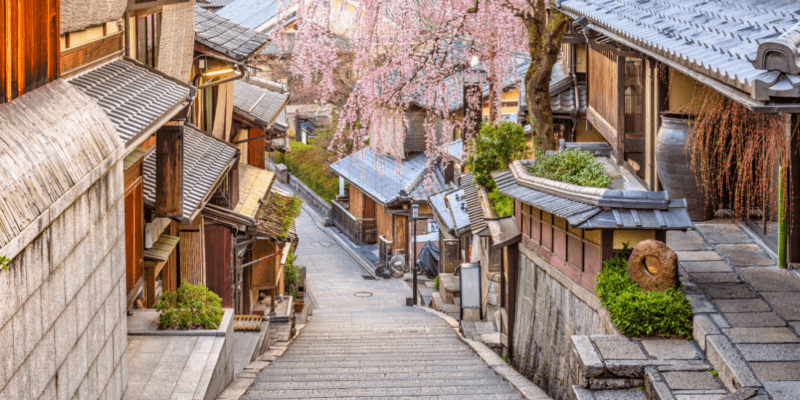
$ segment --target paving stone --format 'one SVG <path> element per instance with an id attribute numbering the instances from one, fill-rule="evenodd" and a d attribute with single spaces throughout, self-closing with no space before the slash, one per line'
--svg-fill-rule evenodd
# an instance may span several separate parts
<path id="1" fill-rule="evenodd" d="M 758 295 L 744 284 L 703 284 L 705 285 L 700 285 L 704 290 L 710 299 L 718 299 L 722 298 L 726 299 L 747 298 L 756 298 Z"/>
<path id="2" fill-rule="evenodd" d="M 602 355 L 604 359 L 609 360 L 646 360 L 647 358 L 637 343 L 625 339 L 609 338 L 602 338 L 593 336 L 592 339 Z"/>
<path id="3" fill-rule="evenodd" d="M 756 375 L 762 382 L 769 381 L 800 381 L 800 362 L 752 362 L 750 365 Z"/>
<path id="4" fill-rule="evenodd" d="M 693 319 L 693 332 L 692 334 L 694 339 L 698 344 L 698 345 L 704 352 L 706 348 L 706 337 L 709 335 L 720 334 L 721 332 L 716 324 L 708 316 L 700 315 L 695 315 Z"/>
<path id="5" fill-rule="evenodd" d="M 764 382 L 764 387 L 773 400 L 795 400 L 800 399 L 800 382 L 796 381 L 779 381 L 775 382 Z"/>
<path id="6" fill-rule="evenodd" d="M 573 345 L 578 355 L 578 361 L 581 368 L 581 377 L 588 378 L 595 377 L 603 373 L 603 361 L 592 343 L 587 336 L 581 335 L 575 335 L 571 337 Z M 586 384 L 585 382 L 581 382 L 582 386 Z"/>
<path id="7" fill-rule="evenodd" d="M 642 339 L 641 342 L 648 354 L 653 358 L 665 360 L 678 360 L 701 359 L 694 347 L 689 341 L 681 339 Z"/>
<path id="8" fill-rule="evenodd" d="M 771 311 L 769 305 L 764 301 L 760 299 L 715 299 L 714 302 L 721 312 L 764 312 Z"/>
<path id="9" fill-rule="evenodd" d="M 725 272 L 733 272 L 733 268 L 723 261 L 685 261 L 681 260 L 679 265 L 683 266 L 686 271 L 690 273 L 702 273 Z"/>
<path id="10" fill-rule="evenodd" d="M 800 335 L 800 321 L 793 321 L 788 323 L 790 327 L 794 330 L 796 334 Z"/>
<path id="11" fill-rule="evenodd" d="M 708 390 L 721 389 L 722 387 L 721 383 L 709 372 L 690 372 L 674 371 L 672 372 L 663 372 L 662 375 L 668 386 L 674 390 Z"/>
<path id="12" fill-rule="evenodd" d="M 714 244 L 727 243 L 725 244 L 742 243 L 753 243 L 752 239 L 736 225 L 728 221 L 723 222 L 697 223 L 695 225 L 697 230 L 701 233 L 706 240 Z"/>
<path id="13" fill-rule="evenodd" d="M 714 251 L 674 251 L 678 255 L 678 259 L 680 262 L 691 261 L 721 261 L 722 257 L 718 253 Z"/>
<path id="14" fill-rule="evenodd" d="M 716 313 L 712 313 L 708 315 L 716 325 L 720 328 L 727 328 L 731 327 L 730 323 L 724 318 L 722 314 Z"/>
<path id="15" fill-rule="evenodd" d="M 737 347 L 744 358 L 748 361 L 800 361 L 800 344 L 738 344 Z"/>
<path id="16" fill-rule="evenodd" d="M 706 355 L 709 361 L 718 372 L 719 378 L 725 388 L 729 390 L 734 390 L 743 387 L 757 387 L 761 384 L 749 368 L 747 363 L 727 337 L 724 335 L 709 335 L 706 339 Z"/>
<path id="17" fill-rule="evenodd" d="M 674 251 L 688 251 L 711 250 L 710 246 L 697 231 L 688 231 L 684 232 L 680 231 L 667 231 L 666 244 Z"/>
<path id="18" fill-rule="evenodd" d="M 723 397 L 721 400 L 745 400 L 752 399 L 759 395 L 759 390 L 754 388 L 743 388 L 738 390 Z"/>
<path id="19" fill-rule="evenodd" d="M 788 271 L 773 268 L 755 267 L 753 268 L 746 268 L 741 270 L 741 274 L 754 289 L 760 292 L 765 291 L 772 292 L 795 291 L 800 291 L 800 280 Z"/>
<path id="20" fill-rule="evenodd" d="M 723 328 L 722 330 L 730 339 L 734 343 L 787 343 L 800 342 L 796 335 L 791 330 L 786 327 L 739 327 L 735 328 Z"/>
<path id="21" fill-rule="evenodd" d="M 594 398 L 597 400 L 647 400 L 643 390 L 636 388 L 632 389 L 603 391 L 594 393 Z"/>
<path id="22" fill-rule="evenodd" d="M 780 316 L 787 320 L 795 321 L 796 320 L 800 320 L 800 292 L 763 292 L 762 296 L 775 310 Z"/>
<path id="23" fill-rule="evenodd" d="M 761 247 L 755 244 L 720 244 L 716 246 L 718 251 L 724 255 L 732 266 L 737 267 L 768 266 L 777 264 L 761 249 Z"/>
<path id="24" fill-rule="evenodd" d="M 675 400 L 720 400 L 726 395 L 722 394 L 704 394 L 700 395 L 696 394 L 674 394 Z"/>
<path id="25" fill-rule="evenodd" d="M 724 316 L 731 326 L 736 327 L 781 327 L 786 326 L 786 322 L 773 312 L 762 312 L 760 313 L 725 313 Z"/>
<path id="26" fill-rule="evenodd" d="M 690 303 L 692 310 L 695 314 L 702 313 L 708 313 L 716 311 L 712 303 L 709 302 L 704 295 L 686 295 L 690 299 Z"/>
<path id="27" fill-rule="evenodd" d="M 697 272 L 689 274 L 692 281 L 698 283 L 738 283 L 742 281 L 740 277 L 736 273 L 732 272 Z"/>

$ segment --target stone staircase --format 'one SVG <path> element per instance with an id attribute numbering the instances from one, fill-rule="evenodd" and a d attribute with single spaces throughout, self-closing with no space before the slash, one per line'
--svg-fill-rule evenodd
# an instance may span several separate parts
<path id="1" fill-rule="evenodd" d="M 391 308 L 338 311 L 315 310 L 314 315 L 300 335 L 283 355 L 260 373 L 255 383 L 241 399 L 247 400 L 266 399 L 360 398 L 413 399 L 424 398 L 447 399 L 522 399 L 521 394 L 483 362 L 466 344 L 459 340 L 451 327 L 438 317 L 423 310 L 400 306 Z"/>

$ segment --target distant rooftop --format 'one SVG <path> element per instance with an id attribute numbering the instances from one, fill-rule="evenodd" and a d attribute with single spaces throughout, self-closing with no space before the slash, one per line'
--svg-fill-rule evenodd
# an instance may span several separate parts
<path id="1" fill-rule="evenodd" d="M 267 35 L 223 17 L 217 13 L 196 7 L 195 41 L 213 50 L 239 61 L 243 61 L 249 59 L 262 49 L 270 41 Z"/>

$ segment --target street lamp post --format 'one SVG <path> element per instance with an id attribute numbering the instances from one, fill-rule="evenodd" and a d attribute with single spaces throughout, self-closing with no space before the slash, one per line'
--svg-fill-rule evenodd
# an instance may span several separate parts
<path id="1" fill-rule="evenodd" d="M 416 266 L 417 260 L 417 235 L 416 222 L 419 216 L 419 205 L 414 203 L 411 207 L 412 211 L 413 237 L 414 237 L 413 244 L 413 249 L 412 270 L 413 278 L 412 282 L 413 290 L 413 305 L 416 306 L 417 304 L 417 270 Z"/>

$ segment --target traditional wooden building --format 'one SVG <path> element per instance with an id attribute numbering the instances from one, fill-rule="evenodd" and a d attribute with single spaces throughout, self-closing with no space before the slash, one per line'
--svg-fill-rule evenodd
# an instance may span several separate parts
<path id="1" fill-rule="evenodd" d="M 660 177 L 675 167 L 658 164 L 659 131 L 665 126 L 661 115 L 672 112 L 690 113 L 707 88 L 755 113 L 781 114 L 792 121 L 789 131 L 794 132 L 797 127 L 795 102 L 800 95 L 798 80 L 798 53 L 793 44 L 797 30 L 796 19 L 789 3 L 774 4 L 750 0 L 734 3 L 697 3 L 681 0 L 658 2 L 650 0 L 635 4 L 594 0 L 564 0 L 556 6 L 574 21 L 566 36 L 564 52 L 570 59 L 568 74 L 585 75 L 588 89 L 587 130 L 599 133 L 613 148 L 614 158 L 636 175 L 649 190 L 657 190 L 665 184 Z M 779 240 L 777 212 L 765 208 L 751 213 L 750 226 L 755 234 L 760 235 L 766 244 L 791 263 L 800 263 L 800 246 L 796 245 L 800 223 L 800 174 L 786 172 L 782 178 L 790 196 L 786 227 L 787 235 Z M 800 169 L 800 155 L 793 150 L 789 165 L 775 166 L 794 171 Z M 744 9 L 748 10 L 733 22 L 726 16 L 739 13 Z M 791 148 L 797 149 L 797 134 L 790 136 Z M 694 199 L 688 198 L 692 209 Z"/>

